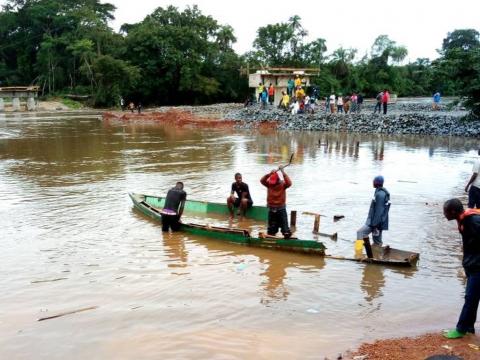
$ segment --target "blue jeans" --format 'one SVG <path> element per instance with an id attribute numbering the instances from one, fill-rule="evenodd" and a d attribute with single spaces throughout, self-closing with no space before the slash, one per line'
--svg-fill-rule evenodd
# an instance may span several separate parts
<path id="1" fill-rule="evenodd" d="M 480 208 L 480 189 L 475 186 L 471 185 L 468 194 L 468 208 Z"/>
<path id="2" fill-rule="evenodd" d="M 468 332 L 475 333 L 475 329 L 474 327 L 476 320 L 477 315 L 477 311 L 480 299 L 480 272 L 470 273 L 466 271 L 467 277 L 467 281 L 465 293 L 465 302 L 463 307 L 456 327 L 458 331 L 465 333 Z"/>
<path id="3" fill-rule="evenodd" d="M 373 234 L 373 228 L 367 225 L 363 225 L 360 229 L 357 230 L 357 240 L 363 240 L 361 239 L 368 237 L 372 232 Z M 382 245 L 382 230 L 379 230 L 377 235 L 372 234 L 372 238 L 375 245 Z"/>

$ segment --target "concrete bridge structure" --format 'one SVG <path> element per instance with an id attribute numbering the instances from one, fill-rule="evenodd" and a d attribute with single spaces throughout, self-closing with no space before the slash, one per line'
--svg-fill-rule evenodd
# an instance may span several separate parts
<path id="1" fill-rule="evenodd" d="M 37 103 L 36 99 L 38 96 L 39 86 L 17 86 L 15 87 L 0 87 L 0 112 L 5 111 L 5 99 L 11 99 L 12 103 L 12 111 L 21 111 L 21 100 L 26 100 L 26 109 L 29 111 L 36 111 Z"/>

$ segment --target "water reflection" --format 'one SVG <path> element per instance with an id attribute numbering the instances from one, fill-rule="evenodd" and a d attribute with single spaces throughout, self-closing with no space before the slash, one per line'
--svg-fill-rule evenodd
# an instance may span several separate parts
<path id="1" fill-rule="evenodd" d="M 385 267 L 371 264 L 368 264 L 363 267 L 362 274 L 362 278 L 360 286 L 362 290 L 365 294 L 365 300 L 370 303 L 375 299 L 383 295 L 382 289 L 385 285 L 385 279 L 384 275 Z"/>

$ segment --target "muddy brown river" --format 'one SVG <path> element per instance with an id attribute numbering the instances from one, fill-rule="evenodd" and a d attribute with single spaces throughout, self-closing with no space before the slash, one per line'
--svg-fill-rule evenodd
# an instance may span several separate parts
<path id="1" fill-rule="evenodd" d="M 0 294 L 0 359 L 323 359 L 373 339 L 419 334 L 455 325 L 462 303 L 464 280 L 461 264 L 461 242 L 455 225 L 443 219 L 441 205 L 448 197 L 461 196 L 476 155 L 477 142 L 471 139 L 292 132 L 247 132 L 232 130 L 174 129 L 151 123 L 102 122 L 98 117 L 77 115 L 1 115 L 0 120 Z M 183 181 L 190 200 L 225 201 L 235 172 L 241 172 L 257 205 L 265 205 L 266 192 L 259 182 L 261 176 L 287 159 L 292 151 L 296 157 L 287 172 L 294 183 L 287 196 L 288 209 L 323 213 L 321 231 L 339 233 L 338 241 L 322 238 L 330 254 L 352 256 L 356 231 L 365 221 L 373 191 L 371 180 L 377 173 L 385 176 L 385 186 L 391 193 L 390 230 L 383 235 L 385 244 L 422 253 L 419 264 L 415 269 L 397 269 L 245 247 L 181 233 L 163 235 L 158 224 L 133 209 L 128 192 L 163 195 L 178 180 Z M 299 237 L 311 237 L 312 217 L 298 215 Z M 43 321 L 37 319 L 88 307 L 98 308 Z M 224 220 L 198 217 L 192 220 L 202 223 L 220 223 Z M 334 224 L 330 217 L 342 213 L 346 218 Z M 232 226 L 258 226 L 262 224 L 236 224 Z"/>

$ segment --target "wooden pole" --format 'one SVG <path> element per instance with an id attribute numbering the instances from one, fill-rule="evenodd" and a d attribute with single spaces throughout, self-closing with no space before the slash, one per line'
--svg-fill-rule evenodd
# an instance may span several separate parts
<path id="1" fill-rule="evenodd" d="M 290 227 L 292 228 L 296 228 L 297 212 L 296 210 L 292 210 L 290 216 Z"/>
<path id="2" fill-rule="evenodd" d="M 319 231 L 320 225 L 320 216 L 318 213 L 316 216 L 315 214 L 314 227 L 313 232 L 316 233 L 320 232 Z"/>

